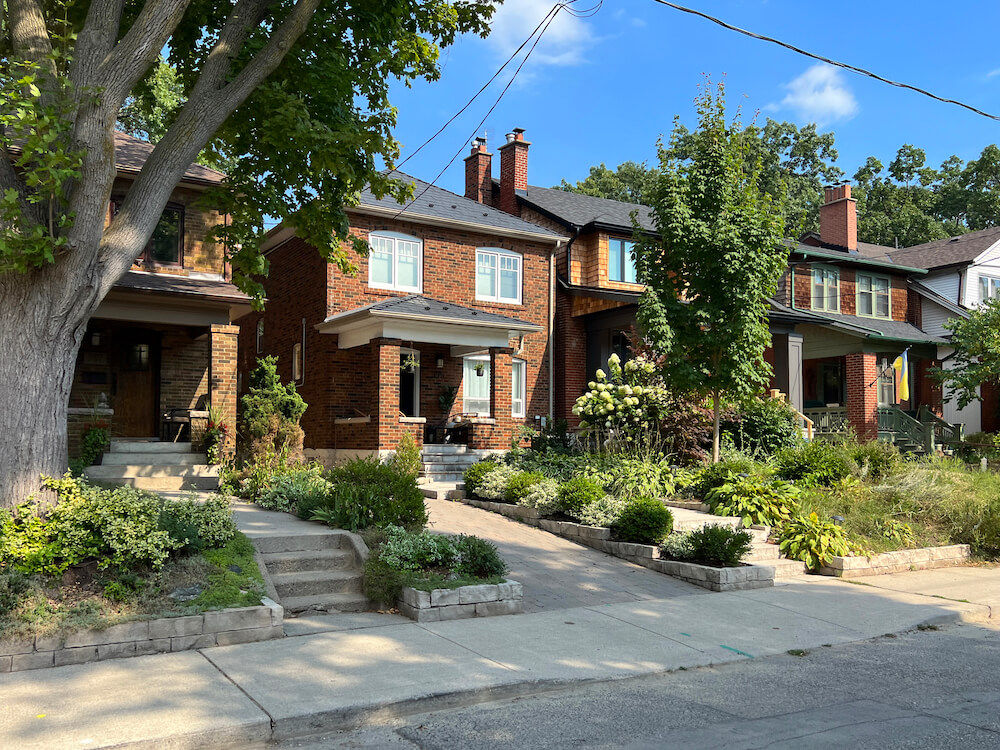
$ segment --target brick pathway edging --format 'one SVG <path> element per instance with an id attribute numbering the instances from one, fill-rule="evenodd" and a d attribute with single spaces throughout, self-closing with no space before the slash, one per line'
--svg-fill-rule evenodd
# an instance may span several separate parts
<path id="1" fill-rule="evenodd" d="M 461 502 L 514 519 L 556 535 L 647 568 L 688 582 L 713 591 L 731 591 L 770 587 L 774 585 L 775 571 L 773 567 L 764 565 L 744 565 L 733 568 L 720 568 L 662 558 L 657 546 L 614 541 L 611 537 L 610 529 L 542 518 L 536 509 L 511 504 L 464 498 Z"/>
<path id="2" fill-rule="evenodd" d="M 0 673 L 40 669 L 112 659 L 254 642 L 283 637 L 283 607 L 266 597 L 259 606 L 209 611 L 196 615 L 124 623 L 101 630 L 81 631 L 64 636 L 0 641 Z"/>

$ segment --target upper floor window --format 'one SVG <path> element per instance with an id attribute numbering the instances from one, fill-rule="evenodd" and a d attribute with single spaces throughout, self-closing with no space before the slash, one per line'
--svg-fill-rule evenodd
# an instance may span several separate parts
<path id="1" fill-rule="evenodd" d="M 476 300 L 520 304 L 522 300 L 522 255 L 498 248 L 478 248 L 476 255 Z"/>
<path id="2" fill-rule="evenodd" d="M 162 212 L 145 247 L 137 260 L 141 262 L 157 265 L 182 265 L 183 258 L 184 207 L 179 204 L 168 204 Z M 110 209 L 111 218 L 116 214 L 122 202 L 122 198 L 118 197 L 112 199 Z"/>
<path id="3" fill-rule="evenodd" d="M 823 266 L 817 266 L 812 268 L 812 283 L 811 306 L 813 310 L 835 312 L 839 312 L 840 307 L 839 300 L 839 270 Z"/>
<path id="4" fill-rule="evenodd" d="M 857 274 L 856 278 L 857 294 L 857 315 L 888 319 L 891 315 L 891 285 L 888 277 L 863 274 Z"/>
<path id="5" fill-rule="evenodd" d="M 626 240 L 611 238 L 609 242 L 609 251 L 608 256 L 609 260 L 608 277 L 612 281 L 636 283 L 637 281 L 634 251 L 634 243 Z"/>
<path id="6" fill-rule="evenodd" d="M 526 411 L 526 364 L 525 360 L 517 359 L 512 359 L 512 417 L 519 418 L 525 417 Z"/>
<path id="7" fill-rule="evenodd" d="M 417 238 L 394 232 L 380 232 L 372 232 L 369 237 L 370 250 L 369 261 L 369 287 L 414 292 L 422 291 L 422 242 Z"/>
<path id="8" fill-rule="evenodd" d="M 1000 294 L 1000 278 L 982 275 L 979 276 L 980 296 L 980 301 L 984 302 L 997 295 Z"/>

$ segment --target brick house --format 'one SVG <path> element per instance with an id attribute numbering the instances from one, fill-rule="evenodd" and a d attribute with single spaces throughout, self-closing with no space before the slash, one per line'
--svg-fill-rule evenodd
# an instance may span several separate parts
<path id="1" fill-rule="evenodd" d="M 207 189 L 219 183 L 225 175 L 206 167 L 192 163 L 174 191 L 146 248 L 129 271 L 117 282 L 91 319 L 80 348 L 70 399 L 69 434 L 71 456 L 78 451 L 81 431 L 97 417 L 110 423 L 113 438 L 178 438 L 198 443 L 207 423 L 209 403 L 220 409 L 227 424 L 236 424 L 236 362 L 237 328 L 232 322 L 249 310 L 249 298 L 228 281 L 224 247 L 207 239 L 208 231 L 226 218 L 197 201 Z M 108 219 L 154 147 L 122 133 L 114 134 L 118 174 L 112 193 Z"/>
<path id="2" fill-rule="evenodd" d="M 271 269 L 265 281 L 267 308 L 241 318 L 240 370 L 247 374 L 260 356 L 277 355 L 280 377 L 294 381 L 309 406 L 302 420 L 307 456 L 327 463 L 357 454 L 385 454 L 395 449 L 404 433 L 411 433 L 419 445 L 461 443 L 476 451 L 508 448 L 520 425 L 535 424 L 551 412 L 553 254 L 564 240 L 560 234 L 400 173 L 414 185 L 414 200 L 405 206 L 363 191 L 359 204 L 347 209 L 351 235 L 366 240 L 370 248 L 368 257 L 355 257 L 356 273 L 348 276 L 287 227 L 279 225 L 270 231 L 263 247 Z"/>
<path id="3" fill-rule="evenodd" d="M 941 394 L 926 373 L 949 353 L 945 337 L 922 328 L 922 310 L 933 304 L 918 284 L 927 271 L 878 257 L 890 249 L 858 243 L 856 209 L 849 184 L 827 189 L 821 213 L 821 232 L 790 243 L 790 263 L 768 312 L 773 344 L 766 355 L 774 370 L 773 387 L 779 389 L 824 432 L 841 432 L 849 426 L 863 438 L 894 437 L 912 427 L 907 418 L 942 414 Z M 491 179 L 491 156 L 483 139 L 476 140 L 466 162 L 466 196 L 569 236 L 569 241 L 556 251 L 556 299 L 554 415 L 574 422 L 571 408 L 595 372 L 613 352 L 627 355 L 629 329 L 633 328 L 642 287 L 637 281 L 630 250 L 634 236 L 633 215 L 642 232 L 655 229 L 647 207 L 530 185 L 527 178 L 529 145 L 520 129 L 515 129 L 500 148 L 500 178 Z M 889 364 L 906 349 L 910 365 L 911 398 L 899 403 Z"/>

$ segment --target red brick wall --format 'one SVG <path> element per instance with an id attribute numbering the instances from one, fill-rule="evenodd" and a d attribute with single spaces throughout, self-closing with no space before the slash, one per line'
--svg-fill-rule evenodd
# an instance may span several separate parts
<path id="1" fill-rule="evenodd" d="M 500 198 L 498 207 L 502 210 L 515 215 L 519 215 L 519 204 L 517 200 L 515 191 L 527 189 L 528 144 L 520 139 L 505 144 L 499 148 L 500 158 Z"/>
<path id="2" fill-rule="evenodd" d="M 223 423 L 230 428 L 224 449 L 229 455 L 235 450 L 235 431 L 232 429 L 236 423 L 237 405 L 237 379 L 239 327 L 234 325 L 211 325 L 210 340 L 211 359 L 209 380 L 210 384 L 210 399 L 212 406 L 220 412 Z"/>
<path id="3" fill-rule="evenodd" d="M 841 186 L 825 188 L 825 201 L 820 210 L 820 238 L 822 242 L 853 250 L 857 250 L 857 215 L 856 202 L 851 196 L 851 185 L 842 185 Z"/>
<path id="4" fill-rule="evenodd" d="M 865 440 L 875 439 L 877 435 L 878 384 L 875 382 L 878 374 L 877 359 L 875 353 L 851 353 L 846 356 L 846 381 L 848 420 L 860 439 Z"/>
<path id="5" fill-rule="evenodd" d="M 905 276 L 877 273 L 875 275 L 890 276 L 891 318 L 898 321 L 909 321 L 909 307 L 912 297 L 908 292 Z M 868 272 L 845 268 L 840 268 L 839 295 L 840 313 L 847 315 L 857 315 L 856 274 Z M 812 263 L 793 264 L 795 277 L 794 290 L 794 307 L 805 310 L 810 310 L 812 306 L 811 287 Z"/>
<path id="6" fill-rule="evenodd" d="M 478 202 L 492 205 L 492 183 L 491 160 L 492 155 L 485 150 L 485 146 L 480 150 L 477 146 L 473 146 L 473 151 L 465 160 L 465 197 Z"/>

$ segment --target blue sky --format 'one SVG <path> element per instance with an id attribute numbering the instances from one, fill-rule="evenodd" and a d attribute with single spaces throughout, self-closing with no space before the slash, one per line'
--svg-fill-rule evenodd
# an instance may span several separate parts
<path id="1" fill-rule="evenodd" d="M 590 165 L 603 162 L 612 167 L 625 160 L 652 161 L 658 136 L 670 132 L 675 115 L 690 126 L 694 118 L 692 101 L 704 76 L 725 77 L 730 107 L 741 106 L 746 119 L 755 115 L 804 124 L 813 121 L 836 133 L 840 167 L 850 176 L 870 154 L 888 163 L 901 143 L 924 147 L 933 166 L 954 153 L 968 160 L 989 143 L 1000 142 L 1000 123 L 845 71 L 838 72 L 792 52 L 742 36 L 647 0 L 606 0 L 598 15 L 585 20 L 562 15 L 552 26 L 485 126 L 492 152 L 512 127 L 523 127 L 532 145 L 529 160 L 529 183 L 546 186 L 584 178 Z M 761 0 L 690 0 L 687 4 L 743 27 L 1000 114 L 1000 57 L 994 37 L 1000 24 L 998 3 L 866 2 L 816 2 Z M 552 5 L 552 0 L 507 0 L 496 16 L 490 38 L 463 38 L 443 53 L 440 81 L 395 87 L 393 101 L 399 110 L 398 138 L 404 145 L 404 156 L 438 128 L 476 91 L 531 31 Z M 460 147 L 462 152 L 437 184 L 462 193 L 469 136 L 503 86 L 500 80 L 455 123 L 404 167 L 404 171 L 430 181 Z"/>

